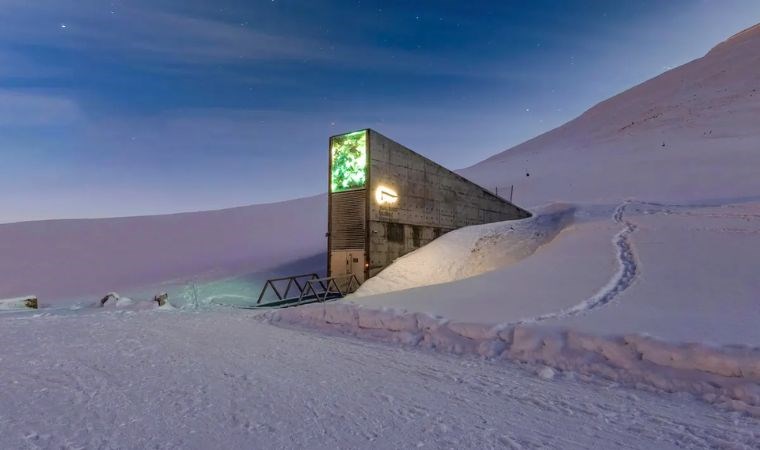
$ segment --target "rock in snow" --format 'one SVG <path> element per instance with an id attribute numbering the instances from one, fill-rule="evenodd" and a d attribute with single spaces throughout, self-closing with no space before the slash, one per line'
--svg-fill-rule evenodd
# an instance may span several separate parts
<path id="1" fill-rule="evenodd" d="M 556 371 L 550 367 L 546 366 L 543 367 L 538 370 L 538 376 L 543 379 L 546 380 L 551 380 L 555 377 Z"/>
<path id="2" fill-rule="evenodd" d="M 36 309 L 39 307 L 38 300 L 36 296 L 20 296 L 20 297 L 5 299 L 0 299 L 0 310 L 32 309 Z"/>

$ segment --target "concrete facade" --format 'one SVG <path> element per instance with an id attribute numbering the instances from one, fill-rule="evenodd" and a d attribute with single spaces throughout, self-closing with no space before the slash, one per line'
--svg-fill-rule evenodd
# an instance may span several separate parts
<path id="1" fill-rule="evenodd" d="M 363 273 L 357 274 L 361 280 L 374 276 L 397 258 L 423 246 L 446 232 L 465 226 L 530 217 L 530 213 L 493 194 L 474 183 L 372 130 L 367 130 L 367 188 L 353 191 L 354 196 L 359 195 L 364 196 L 363 211 L 354 211 L 351 215 L 361 215 L 364 222 L 362 228 L 365 238 L 362 250 L 355 244 L 348 259 L 334 243 L 344 241 L 341 236 L 344 232 L 335 222 L 335 217 L 346 217 L 345 192 L 330 194 L 329 242 L 328 271 L 332 276 L 354 271 L 363 266 Z M 384 203 L 381 197 L 393 200 Z M 358 257 L 360 264 L 353 264 Z M 348 262 L 344 267 L 343 258 Z"/>
<path id="2" fill-rule="evenodd" d="M 368 223 L 369 233 L 368 252 L 369 258 L 368 277 L 373 276 L 399 257 L 425 245 L 439 236 L 454 229 L 466 226 L 529 217 L 529 212 L 515 206 L 472 182 L 374 131 L 369 130 L 369 208 Z M 398 199 L 395 203 L 382 205 L 377 202 L 374 193 L 386 187 L 398 193 Z"/>

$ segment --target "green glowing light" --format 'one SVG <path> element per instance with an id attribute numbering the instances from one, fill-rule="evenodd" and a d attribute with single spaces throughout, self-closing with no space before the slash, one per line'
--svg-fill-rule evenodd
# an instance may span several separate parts
<path id="1" fill-rule="evenodd" d="M 364 188 L 366 183 L 367 153 L 367 135 L 366 131 L 360 131 L 333 137 L 331 140 L 331 192 L 339 192 L 354 189 Z"/>

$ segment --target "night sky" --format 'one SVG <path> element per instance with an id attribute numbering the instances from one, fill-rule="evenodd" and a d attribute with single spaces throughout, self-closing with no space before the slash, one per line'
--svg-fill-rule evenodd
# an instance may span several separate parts
<path id="1" fill-rule="evenodd" d="M 132 1 L 0 0 L 0 222 L 49 218 L 100 217 L 211 209 L 313 195 L 326 190 L 327 139 L 331 135 L 368 126 L 451 168 L 462 168 L 566 122 L 597 102 L 671 68 L 702 55 L 718 42 L 760 20 L 759 0 L 542 1 L 258 1 L 138 0 Z"/>

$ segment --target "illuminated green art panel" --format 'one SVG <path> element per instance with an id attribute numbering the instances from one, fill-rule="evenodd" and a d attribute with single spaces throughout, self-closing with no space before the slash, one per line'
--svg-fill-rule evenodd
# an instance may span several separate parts
<path id="1" fill-rule="evenodd" d="M 367 134 L 365 130 L 332 137 L 331 142 L 331 192 L 339 192 L 353 189 L 364 188 L 366 183 L 367 161 Z"/>

